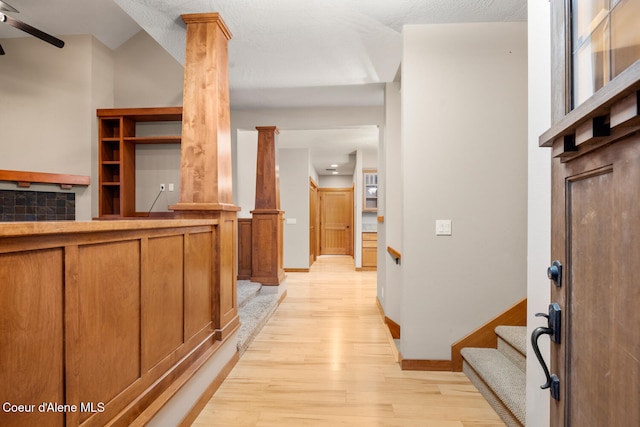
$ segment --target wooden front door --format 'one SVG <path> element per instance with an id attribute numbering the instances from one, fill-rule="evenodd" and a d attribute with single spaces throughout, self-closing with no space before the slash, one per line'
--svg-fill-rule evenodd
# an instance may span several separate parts
<path id="1" fill-rule="evenodd" d="M 559 344 L 552 344 L 552 373 L 556 373 L 560 382 L 558 400 L 552 399 L 552 426 L 640 426 L 640 287 L 638 283 L 640 271 L 640 138 L 636 136 L 564 163 L 559 160 L 553 162 L 553 224 L 552 257 L 562 263 L 562 279 L 560 286 L 552 285 L 552 302 L 557 302 L 562 310 L 562 325 Z"/>
<path id="2" fill-rule="evenodd" d="M 551 336 L 551 366 L 547 374 L 551 392 L 551 426 L 640 426 L 640 200 L 640 60 L 640 38 L 634 18 L 640 13 L 640 0 L 624 0 L 616 2 L 572 2 L 552 0 L 552 127 L 540 137 L 541 146 L 552 147 L 552 243 L 551 254 L 554 266 L 548 271 L 552 283 L 549 327 L 535 330 Z"/>
<path id="3" fill-rule="evenodd" d="M 353 255 L 353 188 L 345 189 L 319 188 L 320 208 L 320 255 Z"/>

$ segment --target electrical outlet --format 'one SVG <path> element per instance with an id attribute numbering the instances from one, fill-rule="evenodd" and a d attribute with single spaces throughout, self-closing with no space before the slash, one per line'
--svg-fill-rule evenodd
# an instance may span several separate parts
<path id="1" fill-rule="evenodd" d="M 160 191 L 163 192 L 165 191 L 165 184 L 160 184 Z"/>

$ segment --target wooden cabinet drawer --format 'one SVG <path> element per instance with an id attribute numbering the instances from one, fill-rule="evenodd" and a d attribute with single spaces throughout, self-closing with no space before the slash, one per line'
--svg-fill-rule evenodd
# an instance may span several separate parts
<path id="1" fill-rule="evenodd" d="M 377 267 L 377 232 L 362 232 L 362 267 Z"/>

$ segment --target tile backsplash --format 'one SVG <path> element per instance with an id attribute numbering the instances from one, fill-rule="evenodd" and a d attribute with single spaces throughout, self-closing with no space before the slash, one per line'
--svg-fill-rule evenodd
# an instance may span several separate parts
<path id="1" fill-rule="evenodd" d="M 0 190 L 0 222 L 31 221 L 75 221 L 75 193 L 31 191 Z"/>

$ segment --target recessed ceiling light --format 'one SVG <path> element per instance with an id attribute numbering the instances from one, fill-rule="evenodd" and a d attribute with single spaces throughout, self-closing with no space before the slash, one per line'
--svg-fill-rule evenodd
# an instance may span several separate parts
<path id="1" fill-rule="evenodd" d="M 331 164 L 332 169 L 333 168 L 338 167 L 338 164 Z"/>
<path id="2" fill-rule="evenodd" d="M 339 173 L 337 171 L 333 171 L 332 173 L 333 175 L 337 175 Z"/>

